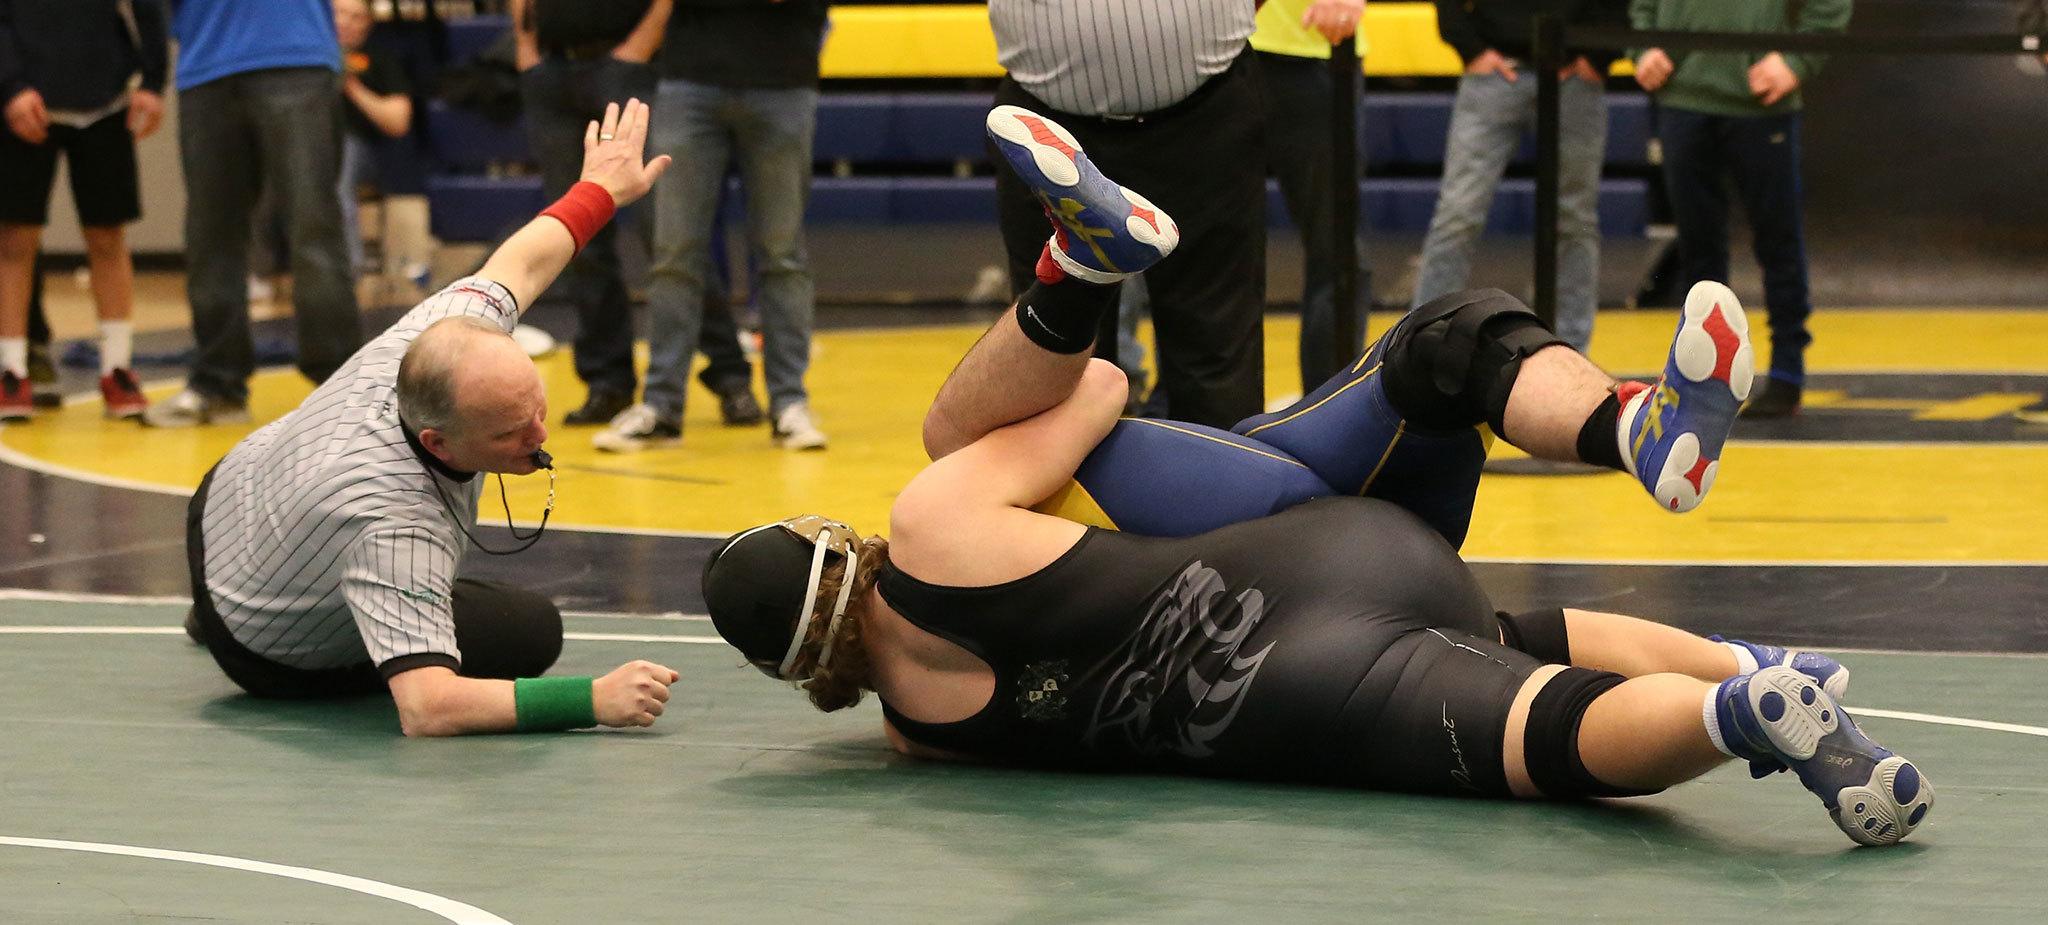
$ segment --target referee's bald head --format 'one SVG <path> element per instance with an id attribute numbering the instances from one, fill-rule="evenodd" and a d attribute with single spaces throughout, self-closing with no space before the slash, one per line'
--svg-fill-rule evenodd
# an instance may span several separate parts
<path id="1" fill-rule="evenodd" d="M 517 343 L 499 326 L 471 316 L 454 316 L 433 323 L 414 339 L 401 361 L 396 387 L 399 418 L 434 454 L 455 467 L 471 471 L 521 472 L 528 468 L 520 461 L 545 439 L 545 399 L 537 369 Z"/>

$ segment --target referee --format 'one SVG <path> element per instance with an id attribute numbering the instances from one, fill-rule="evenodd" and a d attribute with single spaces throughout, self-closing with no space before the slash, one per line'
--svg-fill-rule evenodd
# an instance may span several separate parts
<path id="1" fill-rule="evenodd" d="M 297 408 L 239 442 L 203 480 L 189 507 L 187 540 L 195 607 L 187 626 L 235 683 L 259 697 L 314 698 L 368 693 L 389 687 L 408 737 L 650 724 L 661 714 L 676 672 L 645 661 L 632 661 L 601 678 L 538 678 L 560 655 L 563 623 L 552 601 L 528 591 L 456 577 L 485 473 L 527 474 L 544 464 L 546 397 L 536 369 L 508 336 L 519 315 L 619 208 L 643 196 L 670 161 L 642 162 L 649 107 L 634 99 L 587 126 L 582 181 L 499 248 L 478 272 L 425 301 L 360 350 Z"/>
<path id="2" fill-rule="evenodd" d="M 1169 418 L 1226 428 L 1263 410 L 1263 313 L 1265 294 L 1265 110 L 1254 56 L 1247 51 L 1257 5 L 1251 0 L 990 0 L 989 11 L 1001 63 L 1007 71 L 993 101 L 1044 114 L 1074 134 L 1099 168 L 1173 216 L 1181 228 L 1179 249 L 1146 272 L 1157 338 L 1159 379 Z M 999 213 L 1014 296 L 1030 284 L 1046 235 L 1042 206 L 1008 168 L 998 168 Z"/>

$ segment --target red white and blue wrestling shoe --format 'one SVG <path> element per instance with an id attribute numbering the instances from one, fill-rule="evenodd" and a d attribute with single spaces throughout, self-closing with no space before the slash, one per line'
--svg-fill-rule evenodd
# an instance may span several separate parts
<path id="1" fill-rule="evenodd" d="M 1067 274 L 1088 282 L 1112 283 L 1142 271 L 1173 251 L 1180 237 L 1174 220 L 1142 196 L 1111 181 L 1096 168 L 1069 132 L 1049 119 L 1019 107 L 1006 105 L 994 108 L 986 118 L 987 132 L 1021 180 L 1034 191 L 1054 224 L 1054 235 L 1048 246 L 1049 256 Z"/>
<path id="2" fill-rule="evenodd" d="M 1709 702 L 1724 750 L 1757 763 L 1772 758 L 1792 768 L 1809 791 L 1817 794 L 1840 829 L 1856 842 L 1869 847 L 1897 844 L 1924 822 L 1935 797 L 1931 786 L 1913 763 L 1872 742 L 1819 684 L 1799 671 L 1776 665 L 1723 682 Z"/>
<path id="3" fill-rule="evenodd" d="M 1736 296 L 1723 284 L 1704 280 L 1694 285 L 1686 300 L 1681 321 L 1661 378 L 1653 385 L 1625 384 L 1619 392 L 1624 401 L 1617 433 L 1630 470 L 1663 508 L 1679 514 L 1696 508 L 1715 481 L 1724 442 L 1753 383 L 1754 363 L 1746 317 Z"/>

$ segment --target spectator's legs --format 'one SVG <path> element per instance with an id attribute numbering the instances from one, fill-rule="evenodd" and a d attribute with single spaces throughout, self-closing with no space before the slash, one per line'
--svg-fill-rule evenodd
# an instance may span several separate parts
<path id="1" fill-rule="evenodd" d="M 42 226 L 7 223 L 0 225 L 0 341 L 8 344 L 8 355 L 0 358 L 0 368 L 26 379 L 26 353 L 28 309 L 33 283 L 32 279 Z M 15 350 L 12 344 L 19 344 L 20 357 L 11 355 Z"/>
<path id="2" fill-rule="evenodd" d="M 570 62 L 549 57 L 522 75 L 522 89 L 530 141 L 541 171 L 545 198 L 560 198 L 581 176 L 584 131 L 589 121 L 601 117 L 605 102 L 623 102 L 630 85 L 632 95 L 649 96 L 643 84 L 652 74 L 645 66 L 613 61 Z M 633 365 L 630 309 L 619 273 L 616 239 L 618 223 L 611 223 L 599 231 L 572 260 L 541 300 L 570 303 L 579 322 L 573 345 L 574 367 L 594 398 L 628 402 L 638 382 Z M 580 422 L 602 424 L 603 419 Z"/>
<path id="3" fill-rule="evenodd" d="M 336 191 L 340 170 L 341 134 L 340 91 L 337 75 L 321 68 L 292 68 L 254 72 L 250 76 L 248 102 L 265 166 L 273 169 L 279 203 L 289 224 L 294 308 L 298 334 L 298 369 L 316 384 L 325 380 L 361 346 L 363 339 Z"/>
<path id="4" fill-rule="evenodd" d="M 246 405 L 248 379 L 254 368 L 248 312 L 247 279 L 251 213 L 267 175 L 282 168 L 260 156 L 248 95 L 257 74 L 237 74 L 179 92 L 179 142 L 186 192 L 185 233 L 188 295 L 196 347 L 188 383 L 189 390 L 234 406 Z"/>
<path id="5" fill-rule="evenodd" d="M 372 270 L 366 265 L 359 207 L 359 186 L 375 171 L 375 161 L 370 144 L 345 131 L 342 135 L 342 152 L 337 189 L 337 197 L 341 212 L 346 253 L 351 277 Z"/>
<path id="6" fill-rule="evenodd" d="M 1474 246 L 1482 232 L 1506 165 L 1519 146 L 1523 126 L 1528 117 L 1535 79 L 1524 74 L 1527 91 L 1495 74 L 1462 76 L 1454 105 L 1439 196 L 1423 248 L 1421 268 L 1410 307 L 1421 306 L 1441 296 L 1467 287 Z"/>
<path id="7" fill-rule="evenodd" d="M 1267 110 L 1267 165 L 1277 179 L 1303 247 L 1303 276 L 1299 354 L 1303 394 L 1314 389 L 1335 374 L 1340 363 L 1363 352 L 1366 310 L 1371 303 L 1371 280 L 1360 250 L 1358 302 L 1352 307 L 1356 336 L 1352 343 L 1340 345 L 1335 341 L 1336 313 L 1333 302 L 1337 260 L 1334 250 L 1334 203 L 1330 189 L 1344 178 L 1335 167 L 1329 122 L 1333 87 L 1326 61 L 1260 52 Z M 1350 177 L 1356 182 L 1355 166 Z"/>
<path id="8" fill-rule="evenodd" d="M 1599 190 L 1609 124 L 1603 87 L 1575 78 L 1562 81 L 1560 108 L 1559 266 L 1555 330 L 1558 336 L 1582 353 L 1590 344 L 1598 298 L 1600 234 L 1599 219 Z"/>
<path id="9" fill-rule="evenodd" d="M 815 309 L 815 286 L 806 248 L 803 225 L 809 190 L 818 94 L 815 88 L 738 91 L 732 131 L 748 212 L 749 251 L 760 278 L 759 300 L 764 336 L 763 363 L 773 419 L 789 406 L 807 401 L 804 379 L 808 364 Z"/>
<path id="10" fill-rule="evenodd" d="M 1131 398 L 1127 405 L 1127 409 L 1144 397 L 1148 380 L 1145 349 L 1136 334 L 1140 321 L 1151 314 L 1151 299 L 1144 277 L 1140 274 L 1125 281 L 1119 294 L 1118 311 L 1118 344 L 1115 356 L 1117 364 L 1125 373 L 1130 384 Z"/>
<path id="11" fill-rule="evenodd" d="M 675 160 L 654 191 L 654 239 L 648 291 L 650 355 L 644 400 L 665 420 L 680 422 L 686 402 L 691 361 L 705 323 L 705 298 L 713 283 L 712 231 L 731 155 L 731 138 L 720 117 L 725 90 L 681 81 L 661 81 L 653 114 L 649 155 L 669 154 Z"/>
<path id="12" fill-rule="evenodd" d="M 1728 204 L 1723 184 L 1723 118 L 1665 106 L 1661 111 L 1659 131 L 1667 190 L 1679 236 L 1681 280 L 1687 285 L 1700 280 L 1727 282 L 1729 271 L 1727 212 Z"/>
<path id="13" fill-rule="evenodd" d="M 1763 276 L 1772 343 L 1770 376 L 1796 385 L 1804 383 L 1804 351 L 1812 339 L 1806 324 L 1812 310 L 1803 233 L 1803 199 L 1800 174 L 1801 116 L 1795 114 L 1731 120 L 1729 160 L 1754 236 L 1754 252 Z"/>

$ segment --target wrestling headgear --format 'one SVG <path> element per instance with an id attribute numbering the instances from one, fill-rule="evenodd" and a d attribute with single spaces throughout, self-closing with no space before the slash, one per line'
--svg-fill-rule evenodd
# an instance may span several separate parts
<path id="1" fill-rule="evenodd" d="M 829 663 L 834 637 L 848 605 L 858 561 L 859 536 L 850 526 L 815 515 L 807 515 L 743 531 L 729 538 L 707 561 L 702 583 L 704 597 L 716 631 L 767 675 L 791 681 L 806 681 Z M 846 561 L 842 582 L 825 631 L 825 640 L 812 672 L 802 676 L 791 675 L 811 623 L 827 555 L 838 555 Z"/>

